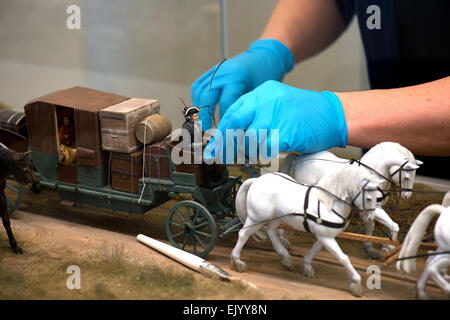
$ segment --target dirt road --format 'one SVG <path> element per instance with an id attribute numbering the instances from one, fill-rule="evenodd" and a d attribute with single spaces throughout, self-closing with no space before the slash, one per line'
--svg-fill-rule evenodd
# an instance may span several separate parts
<path id="1" fill-rule="evenodd" d="M 236 240 L 236 234 L 230 235 L 223 239 L 218 239 L 217 245 L 206 259 L 232 274 L 254 284 L 264 299 L 413 299 L 414 285 L 424 267 L 424 260 L 418 260 L 418 273 L 411 275 L 403 275 L 397 272 L 394 266 L 382 267 L 380 262 L 364 259 L 364 252 L 360 243 L 346 240 L 339 240 L 340 245 L 349 256 L 353 265 L 361 276 L 365 290 L 363 298 L 355 298 L 350 293 L 345 271 L 342 265 L 324 249 L 318 253 L 313 263 L 316 273 L 313 279 L 306 278 L 301 274 L 300 263 L 302 257 L 314 243 L 312 235 L 288 230 L 285 235 L 292 243 L 291 253 L 294 257 L 296 267 L 294 271 L 289 271 L 284 268 L 268 242 L 261 244 L 250 240 L 242 252 L 242 259 L 248 263 L 249 268 L 247 272 L 240 274 L 230 268 L 229 255 Z M 137 264 L 154 265 L 164 267 L 169 265 L 182 270 L 186 268 L 137 242 L 135 237 L 139 232 L 163 241 L 167 241 L 164 229 L 165 216 L 173 201 L 164 204 L 143 216 L 111 211 L 89 207 L 67 207 L 60 204 L 57 193 L 44 190 L 42 195 L 27 194 L 19 210 L 15 212 L 12 221 L 12 226 L 18 240 L 25 252 L 44 250 L 51 252 L 55 257 L 69 250 L 85 257 L 106 247 L 120 246 L 124 248 L 126 259 Z M 381 288 L 369 290 L 365 284 L 369 276 L 366 269 L 372 265 L 379 265 L 381 270 Z M 433 298 L 446 299 L 434 285 L 429 285 L 427 291 Z M 8 250 L 7 238 L 4 232 L 0 230 L 0 252 Z M 19 261 L 20 256 L 8 255 L 8 259 Z"/>

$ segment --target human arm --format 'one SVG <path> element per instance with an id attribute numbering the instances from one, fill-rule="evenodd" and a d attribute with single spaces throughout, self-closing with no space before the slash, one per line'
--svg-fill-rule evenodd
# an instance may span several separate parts
<path id="1" fill-rule="evenodd" d="M 222 117 L 230 105 L 242 95 L 254 89 L 266 81 L 271 80 L 282 81 L 285 74 L 292 70 L 295 63 L 303 60 L 317 53 L 337 38 L 344 29 L 344 23 L 337 6 L 334 0 L 280 0 L 277 4 L 269 21 L 260 38 L 251 44 L 248 50 L 224 62 L 216 72 L 210 92 L 209 88 L 216 66 L 210 69 L 198 78 L 191 87 L 191 93 L 193 104 L 197 106 L 211 105 L 209 108 L 202 108 L 199 115 L 204 130 L 209 129 L 211 125 L 212 114 L 214 114 L 216 103 L 220 104 L 220 117 Z"/>
<path id="2" fill-rule="evenodd" d="M 260 38 L 261 39 L 269 38 L 278 40 L 283 43 L 289 48 L 293 55 L 296 63 L 298 63 L 318 53 L 324 49 L 340 36 L 345 29 L 345 25 L 338 7 L 335 0 L 279 0 Z"/>
<path id="3" fill-rule="evenodd" d="M 347 124 L 347 136 L 348 144 L 368 149 L 379 142 L 386 141 L 394 141 L 401 144 L 416 154 L 436 156 L 450 156 L 450 76 L 442 79 L 415 86 L 394 89 L 336 93 L 343 107 Z"/>
<path id="4" fill-rule="evenodd" d="M 240 129 L 247 132 L 251 129 L 255 132 L 258 150 L 262 150 L 264 143 L 269 150 L 274 143 L 279 144 L 275 152 L 288 151 L 295 151 L 303 153 L 312 153 L 334 147 L 344 147 L 348 144 L 360 147 L 367 148 L 384 141 L 398 142 L 416 154 L 439 156 L 450 155 L 450 77 L 416 86 L 397 89 L 338 93 L 326 91 L 320 92 L 295 88 L 275 81 L 268 81 L 251 92 L 238 99 L 229 109 L 219 124 L 217 133 L 205 149 L 205 159 L 215 158 L 229 164 L 233 157 L 225 158 L 232 150 L 236 155 L 236 151 L 230 148 L 225 137 L 228 130 L 234 131 Z M 267 139 L 258 135 L 261 128 L 270 131 L 277 128 L 278 141 L 271 140 L 270 133 Z"/>

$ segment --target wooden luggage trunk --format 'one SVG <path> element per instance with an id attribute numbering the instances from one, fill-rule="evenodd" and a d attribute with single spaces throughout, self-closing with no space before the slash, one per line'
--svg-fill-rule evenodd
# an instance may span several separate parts
<path id="1" fill-rule="evenodd" d="M 171 174 L 169 161 L 165 145 L 168 139 L 166 138 L 145 148 L 145 177 L 164 179 L 171 179 Z"/>
<path id="2" fill-rule="evenodd" d="M 110 167 L 111 181 L 112 188 L 118 190 L 133 193 L 138 193 L 138 181 L 142 176 L 142 158 L 143 152 L 140 150 L 129 154 L 125 153 L 119 153 L 113 152 L 111 156 L 111 163 Z"/>
<path id="3" fill-rule="evenodd" d="M 102 146 L 103 150 L 128 153 L 133 152 L 141 148 L 141 143 L 136 139 L 135 130 L 136 125 L 146 117 L 152 114 L 159 113 L 159 102 L 156 100 L 141 99 L 135 98 L 131 98 L 115 105 L 105 108 L 100 111 Z"/>
<path id="4" fill-rule="evenodd" d="M 202 165 L 200 164 L 195 164 L 194 157 L 192 153 L 188 151 L 186 152 L 189 152 L 190 158 L 190 163 L 186 163 L 176 164 L 175 167 L 176 171 L 181 173 L 185 173 L 194 174 L 196 179 L 196 185 L 202 185 L 205 181 Z M 180 149 L 176 151 L 182 159 L 185 152 L 181 149 Z"/>
<path id="5" fill-rule="evenodd" d="M 27 133 L 25 113 L 23 112 L 19 112 L 11 110 L 0 110 L 0 128 L 6 129 L 12 131 L 25 137 L 27 137 Z"/>

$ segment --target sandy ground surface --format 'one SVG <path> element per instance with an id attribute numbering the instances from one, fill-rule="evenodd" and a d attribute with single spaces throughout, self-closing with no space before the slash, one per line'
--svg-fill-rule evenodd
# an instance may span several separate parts
<path id="1" fill-rule="evenodd" d="M 292 243 L 291 253 L 295 261 L 295 270 L 289 271 L 285 269 L 269 243 L 257 243 L 250 239 L 242 252 L 242 259 L 247 262 L 249 269 L 246 273 L 238 273 L 230 267 L 229 256 L 238 234 L 232 234 L 218 240 L 212 252 L 207 256 L 207 260 L 215 264 L 231 274 L 254 284 L 262 294 L 263 299 L 413 299 L 414 286 L 424 267 L 424 260 L 418 260 L 418 271 L 411 275 L 403 275 L 397 272 L 394 265 L 383 267 L 381 262 L 366 259 L 361 243 L 345 240 L 339 240 L 341 247 L 350 257 L 351 262 L 362 278 L 364 297 L 356 298 L 351 295 L 343 266 L 325 250 L 319 251 L 313 263 L 317 275 L 312 279 L 306 278 L 301 274 L 300 263 L 302 257 L 312 245 L 315 239 L 309 234 L 287 230 L 285 235 Z M 52 191 L 44 190 L 39 196 L 27 192 L 19 209 L 14 213 L 11 221 L 14 232 L 18 241 L 25 253 L 39 249 L 50 251 L 55 257 L 68 250 L 87 257 L 107 246 L 123 246 L 127 260 L 139 264 L 165 266 L 169 265 L 181 270 L 186 268 L 138 242 L 135 237 L 139 232 L 163 241 L 167 241 L 164 229 L 165 218 L 169 209 L 176 201 L 170 201 L 150 211 L 145 215 L 136 215 L 94 208 L 86 206 L 68 207 L 59 203 L 58 195 Z M 366 283 L 369 276 L 366 269 L 372 265 L 379 265 L 381 270 L 381 289 L 368 289 Z M 431 281 L 426 291 L 435 299 L 446 299 Z M 1 230 L 0 235 L 0 251 L 9 251 L 6 234 Z M 9 254 L 6 258 L 9 264 L 22 257 Z"/>

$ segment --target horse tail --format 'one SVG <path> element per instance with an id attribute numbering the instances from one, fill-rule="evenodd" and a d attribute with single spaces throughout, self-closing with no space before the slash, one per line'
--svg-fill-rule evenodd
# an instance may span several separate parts
<path id="1" fill-rule="evenodd" d="M 244 224 L 247 217 L 247 194 L 249 189 L 252 184 L 256 179 L 257 178 L 250 178 L 244 181 L 244 182 L 239 188 L 236 198 L 236 211 L 241 221 L 242 221 Z"/>
<path id="2" fill-rule="evenodd" d="M 403 245 L 398 258 L 404 258 L 414 256 L 416 255 L 426 230 L 429 224 L 433 217 L 444 212 L 445 208 L 440 205 L 431 205 L 422 210 L 422 211 L 411 226 L 403 243 Z M 402 272 L 408 273 L 412 272 L 416 270 L 416 266 L 415 259 L 411 258 L 412 259 L 407 259 L 398 261 L 396 265 L 397 269 Z"/>
<path id="3" fill-rule="evenodd" d="M 442 206 L 446 207 L 450 207 L 450 190 L 444 197 L 443 201 L 442 202 Z"/>
<path id="4" fill-rule="evenodd" d="M 291 176 L 292 166 L 293 163 L 298 156 L 297 154 L 293 153 L 288 153 L 283 162 L 281 167 L 280 172 Z"/>

